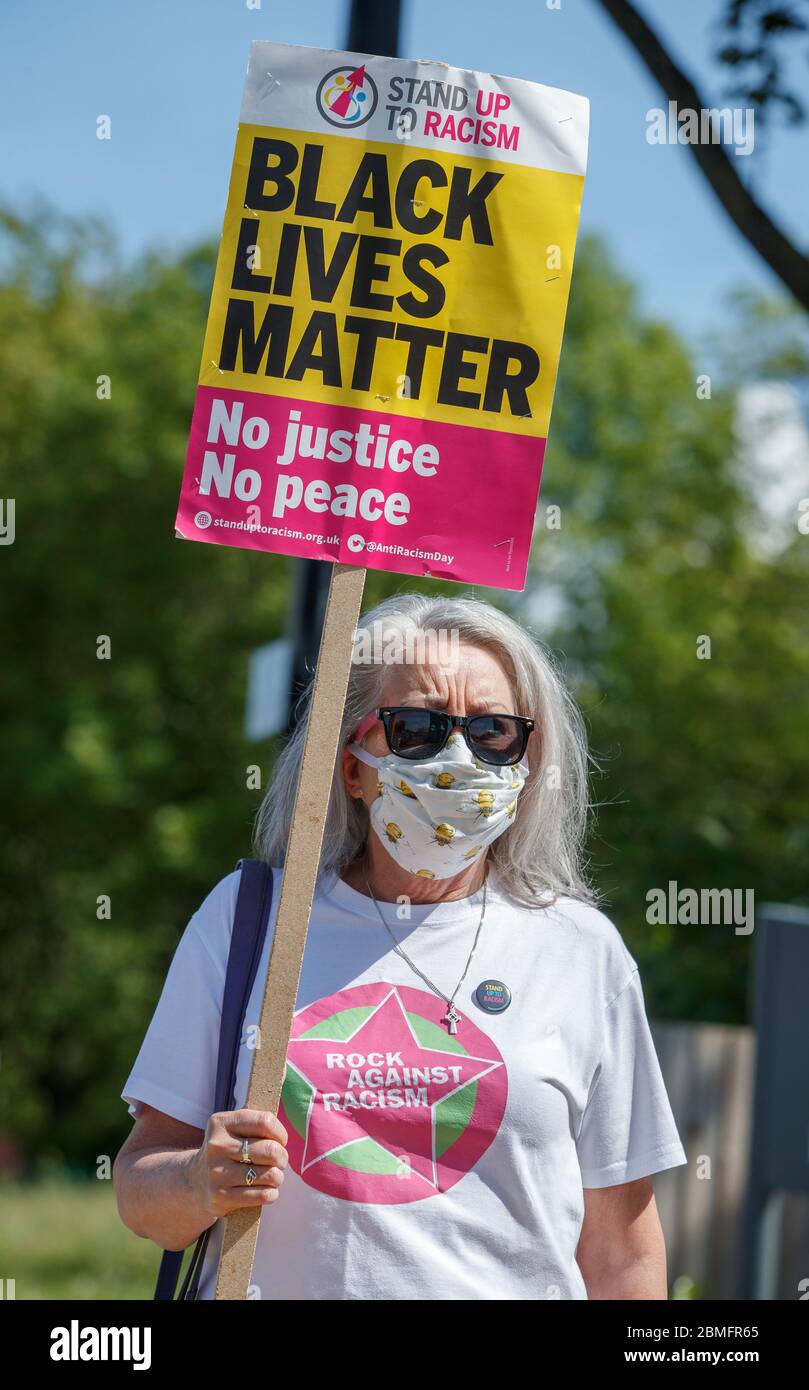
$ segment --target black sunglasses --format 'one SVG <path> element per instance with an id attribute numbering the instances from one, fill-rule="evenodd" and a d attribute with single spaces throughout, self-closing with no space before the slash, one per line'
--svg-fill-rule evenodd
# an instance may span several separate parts
<path id="1" fill-rule="evenodd" d="M 375 712 L 382 722 L 390 751 L 399 756 L 416 761 L 432 758 L 442 750 L 455 726 L 461 729 L 473 754 L 482 761 L 501 766 L 515 764 L 521 760 L 525 752 L 529 735 L 536 722 L 532 719 L 515 715 L 494 713 L 461 716 L 417 706 L 379 707 Z"/>

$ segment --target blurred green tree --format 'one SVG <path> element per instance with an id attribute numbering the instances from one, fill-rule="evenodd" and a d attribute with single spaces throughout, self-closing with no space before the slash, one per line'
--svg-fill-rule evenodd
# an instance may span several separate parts
<path id="1" fill-rule="evenodd" d="M 149 254 L 134 269 L 123 269 L 103 228 L 77 225 L 44 208 L 24 221 L 6 215 L 5 278 L 0 295 L 0 359 L 5 386 L 0 402 L 0 496 L 16 498 L 16 540 L 1 552 L 6 793 L 3 799 L 2 876 L 4 951 L 2 1113 L 14 1117 L 14 1134 L 44 1157 L 53 1149 L 75 1158 L 116 1151 L 124 1106 L 110 1103 L 126 1077 L 180 931 L 205 894 L 248 848 L 257 791 L 247 789 L 247 767 L 261 756 L 242 737 L 247 652 L 281 632 L 289 584 L 283 561 L 223 547 L 187 544 L 174 538 L 173 524 L 216 248 L 203 246 L 175 260 Z M 110 896 L 111 919 L 97 918 L 98 895 Z M 98 638 L 109 637 L 111 659 L 97 659 Z"/>
<path id="2" fill-rule="evenodd" d="M 544 502 L 562 505 L 562 528 L 540 532 L 536 569 L 559 588 L 563 606 L 550 638 L 565 653 L 603 770 L 594 780 L 595 799 L 601 803 L 590 844 L 594 877 L 641 967 L 650 1010 L 661 1017 L 745 1022 L 751 939 L 726 926 L 648 925 L 647 891 L 667 887 L 752 889 L 757 901 L 809 902 L 806 868 L 809 845 L 809 635 L 806 621 L 809 538 L 799 530 L 801 499 L 809 493 L 805 475 L 790 480 L 795 507 L 792 540 L 775 554 L 758 544 L 769 523 L 742 479 L 736 409 L 737 386 L 774 374 L 798 382 L 802 366 L 802 314 L 741 295 L 725 335 L 726 350 L 699 367 L 671 329 L 642 317 L 632 286 L 618 276 L 602 248 L 589 242 L 577 262 L 545 474 Z M 710 637 L 710 659 L 700 659 L 698 641 Z"/>

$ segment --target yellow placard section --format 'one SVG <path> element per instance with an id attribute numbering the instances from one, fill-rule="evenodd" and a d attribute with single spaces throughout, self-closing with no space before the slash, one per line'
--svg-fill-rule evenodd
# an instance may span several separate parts
<path id="1" fill-rule="evenodd" d="M 341 137 L 240 124 L 201 366 L 200 383 L 539 437 L 547 435 L 571 275 L 584 177 L 393 143 L 365 143 Z"/>

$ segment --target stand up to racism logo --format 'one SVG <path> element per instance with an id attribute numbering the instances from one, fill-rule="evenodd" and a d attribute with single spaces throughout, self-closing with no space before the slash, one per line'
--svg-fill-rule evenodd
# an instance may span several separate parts
<path id="1" fill-rule="evenodd" d="M 321 115 L 331 124 L 340 128 L 355 127 L 366 123 L 375 111 L 378 100 L 377 87 L 364 66 L 354 69 L 348 66 L 334 68 L 322 78 L 317 90 L 316 101 Z"/>

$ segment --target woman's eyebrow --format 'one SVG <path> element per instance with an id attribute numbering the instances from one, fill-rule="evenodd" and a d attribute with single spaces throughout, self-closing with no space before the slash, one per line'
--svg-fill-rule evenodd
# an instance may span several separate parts
<path id="1" fill-rule="evenodd" d="M 422 705 L 426 708 L 430 707 L 445 710 L 449 700 L 424 695 L 422 691 L 400 700 L 400 704 Z M 510 709 L 500 702 L 490 702 L 484 698 L 472 702 L 470 709 L 482 712 L 494 712 L 511 713 Z"/>

